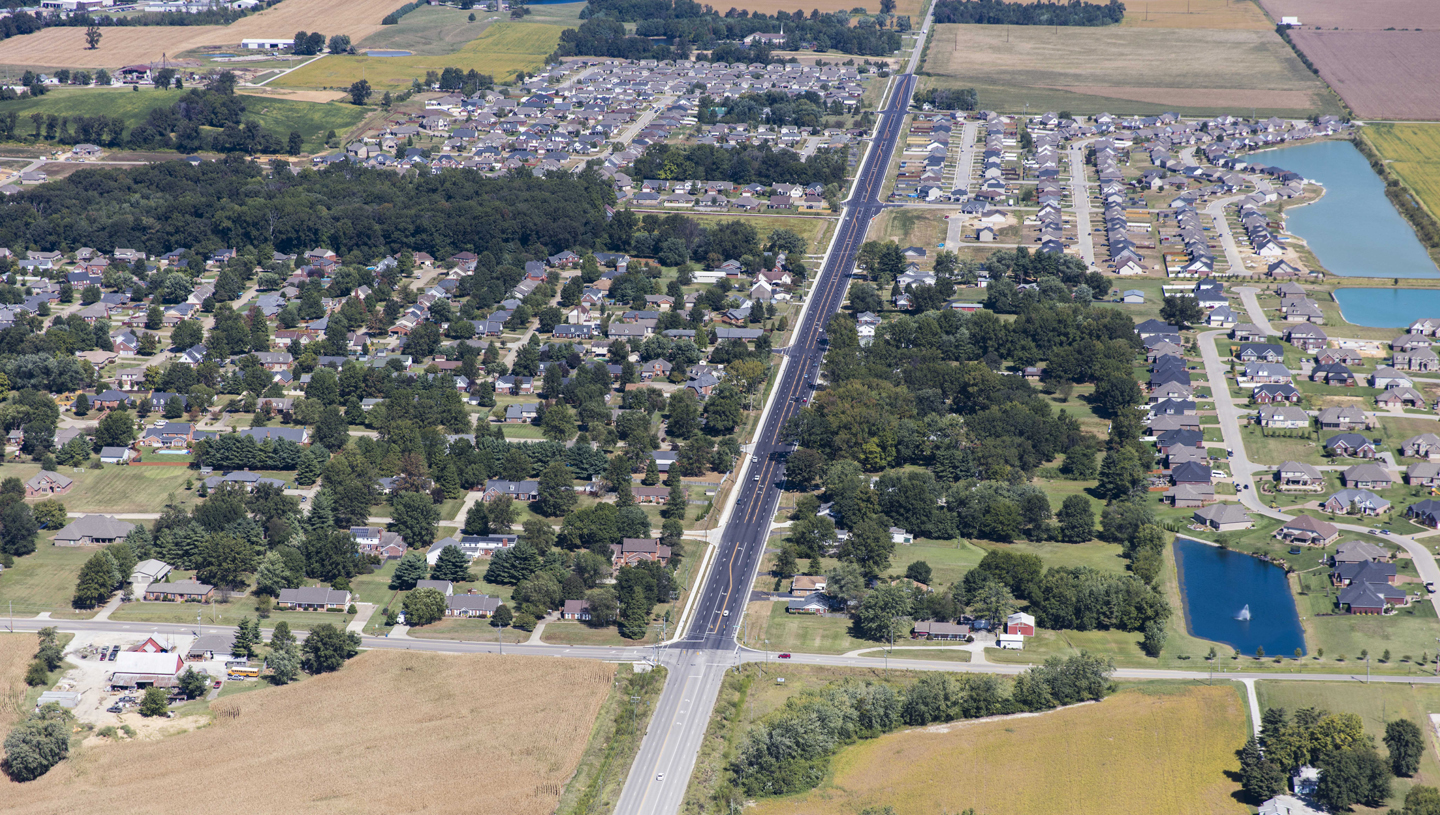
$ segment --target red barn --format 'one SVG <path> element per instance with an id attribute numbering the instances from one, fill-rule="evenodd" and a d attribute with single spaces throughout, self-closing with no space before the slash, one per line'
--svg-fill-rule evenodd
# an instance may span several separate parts
<path id="1" fill-rule="evenodd" d="M 1033 616 L 1022 612 L 1016 612 L 1007 618 L 1005 629 L 1005 633 L 1014 635 L 1035 636 L 1035 621 Z"/>

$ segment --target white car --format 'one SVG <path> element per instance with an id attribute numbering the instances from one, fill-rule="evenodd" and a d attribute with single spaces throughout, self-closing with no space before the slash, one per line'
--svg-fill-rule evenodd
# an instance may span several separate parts
<path id="1" fill-rule="evenodd" d="M 664 780 L 664 772 L 659 772 L 656 777 L 656 781 L 659 782 Z"/>
<path id="2" fill-rule="evenodd" d="M 1228 477 L 1226 473 L 1222 471 L 1218 470 L 1211 470 L 1211 477 L 1214 479 L 1224 479 Z"/>

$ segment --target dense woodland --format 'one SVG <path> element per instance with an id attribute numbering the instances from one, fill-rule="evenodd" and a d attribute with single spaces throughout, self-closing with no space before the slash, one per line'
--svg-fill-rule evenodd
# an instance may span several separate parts
<path id="1" fill-rule="evenodd" d="M 1002 25 L 1101 26 L 1119 24 L 1124 17 L 1125 5 L 1117 0 L 1102 4 L 1073 0 L 1069 2 L 1046 2 L 1026 3 L 1003 0 L 937 0 L 934 19 L 935 23 Z"/>
<path id="2" fill-rule="evenodd" d="M 633 177 L 642 179 L 728 181 L 738 184 L 760 183 L 768 187 L 776 183 L 838 185 L 845 180 L 848 163 L 846 150 L 819 149 L 809 158 L 802 159 L 798 153 L 788 150 L 776 150 L 768 145 L 730 148 L 713 145 L 682 146 L 661 143 L 650 146 L 634 163 L 630 173 Z"/>
<path id="3" fill-rule="evenodd" d="M 185 247 L 203 254 L 228 247 L 254 247 L 294 254 L 325 245 L 349 262 L 367 264 L 402 250 L 424 251 L 442 259 L 464 250 L 479 254 L 491 270 L 513 246 L 540 257 L 567 249 L 594 246 L 607 229 L 604 207 L 614 201 L 612 184 L 590 171 L 541 179 L 526 173 L 491 179 L 463 169 L 436 175 L 400 176 L 390 171 L 344 166 L 292 176 L 287 170 L 272 176 L 254 163 L 237 157 L 191 166 L 183 162 L 166 162 L 129 170 L 88 169 L 0 200 L 0 244 L 14 249 L 70 250 L 89 245 L 109 254 L 118 246 L 159 254 Z"/>

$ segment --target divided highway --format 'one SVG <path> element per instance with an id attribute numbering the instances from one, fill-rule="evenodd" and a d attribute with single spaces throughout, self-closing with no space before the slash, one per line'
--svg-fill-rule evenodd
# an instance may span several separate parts
<path id="1" fill-rule="evenodd" d="M 736 503 L 699 592 L 687 630 L 661 652 L 660 660 L 671 672 L 615 810 L 626 815 L 671 815 L 679 811 L 726 669 L 746 659 L 737 646 L 736 635 L 759 566 L 784 482 L 784 456 L 794 448 L 781 435 L 784 426 L 815 388 L 824 349 L 824 325 L 843 303 L 855 260 L 873 219 L 883 208 L 878 200 L 916 83 L 913 68 L 896 80 L 858 174 L 802 319 L 787 351 L 789 358 L 773 392 L 772 403 L 755 438 L 750 461 L 738 481 Z M 922 45 L 929 19 L 919 38 Z"/>

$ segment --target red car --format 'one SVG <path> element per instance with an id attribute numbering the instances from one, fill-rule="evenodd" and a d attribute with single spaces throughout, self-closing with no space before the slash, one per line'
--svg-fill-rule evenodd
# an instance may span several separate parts
<path id="1" fill-rule="evenodd" d="M 791 658 L 791 653 L 781 653 L 777 658 L 783 659 L 787 659 Z"/>

